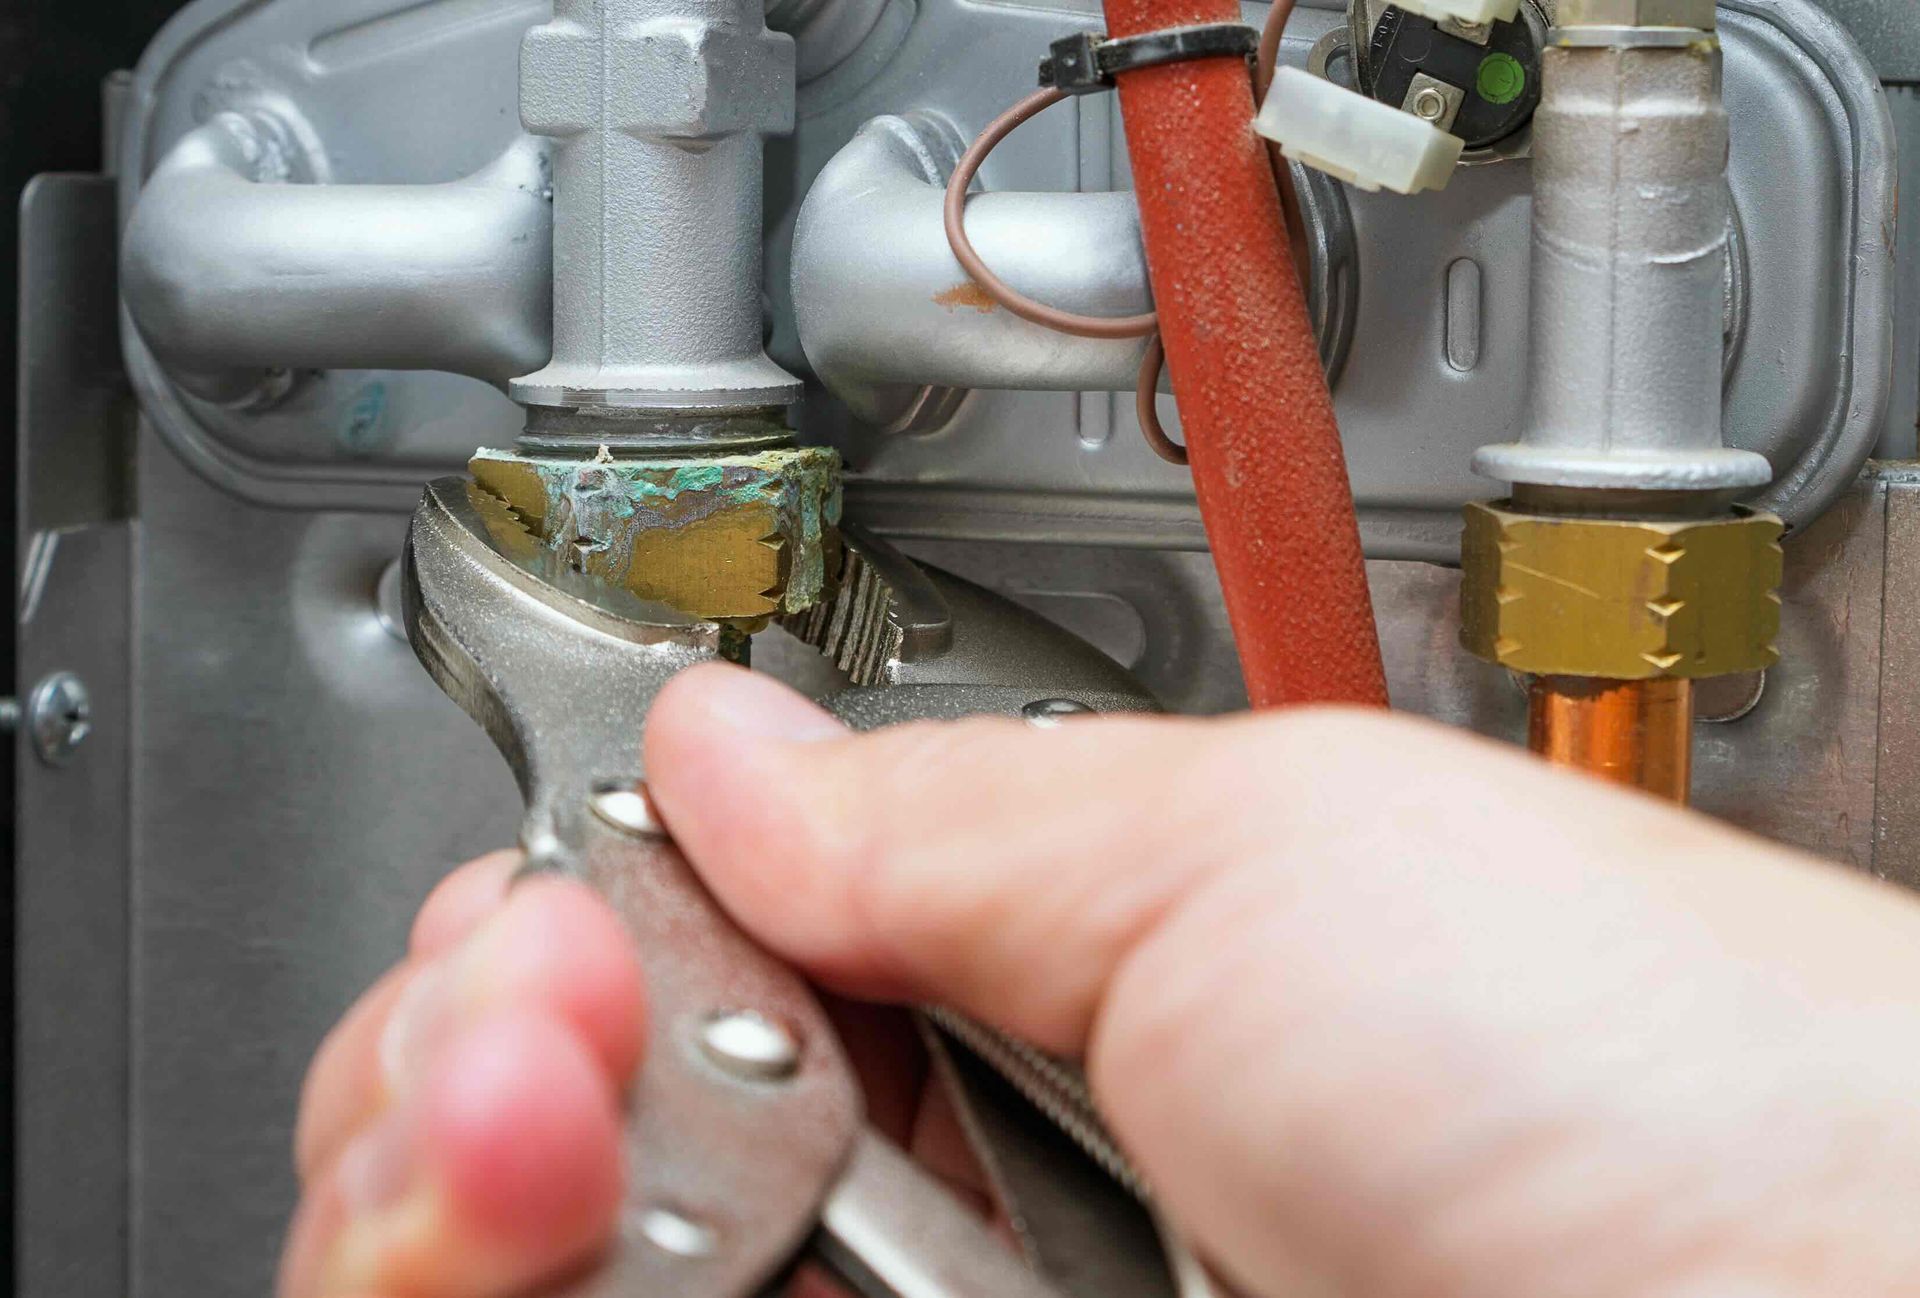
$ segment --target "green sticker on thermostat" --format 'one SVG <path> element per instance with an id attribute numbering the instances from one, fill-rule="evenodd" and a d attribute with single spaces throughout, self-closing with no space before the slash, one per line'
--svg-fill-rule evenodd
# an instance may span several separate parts
<path id="1" fill-rule="evenodd" d="M 1521 96 L 1527 85 L 1527 71 L 1518 59 L 1504 52 L 1494 52 L 1487 55 L 1480 64 L 1476 76 L 1476 90 L 1484 100 L 1496 105 L 1510 104 Z"/>

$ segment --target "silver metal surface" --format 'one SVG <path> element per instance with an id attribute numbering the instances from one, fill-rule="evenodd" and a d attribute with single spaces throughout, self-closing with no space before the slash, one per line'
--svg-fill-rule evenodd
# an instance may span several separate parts
<path id="1" fill-rule="evenodd" d="M 1911 0 L 1822 0 L 1822 4 L 1846 25 L 1860 45 L 1873 60 L 1882 78 L 1889 83 L 1920 83 L 1920 26 L 1914 24 Z"/>
<path id="2" fill-rule="evenodd" d="M 1843 29 L 1810 0 L 1733 0 L 1721 10 L 1728 104 L 1736 120 L 1729 179 L 1746 238 L 1748 323 L 1728 379 L 1725 430 L 1730 443 L 1769 456 L 1777 481 L 1758 501 L 1802 525 L 1849 483 L 1879 424 L 1891 368 L 1885 331 L 1891 275 L 1892 139 L 1871 68 Z M 1408 204 L 1393 196 L 1355 196 L 1351 207 L 1360 256 L 1352 351 L 1335 394 L 1372 555 L 1450 558 L 1459 504 L 1489 492 L 1466 464 L 1475 446 L 1517 438 L 1524 410 L 1528 353 L 1527 170 L 1492 165 L 1463 170 L 1446 192 Z M 319 6 L 287 0 L 200 0 L 165 31 L 143 60 L 121 149 L 130 197 L 154 162 L 208 110 L 274 102 L 296 105 L 332 160 L 335 182 L 449 181 L 483 166 L 514 140 L 519 36 L 547 12 L 536 0 L 346 0 Z M 1049 537 L 1062 542 L 1197 547 L 1202 541 L 1187 477 L 1160 462 L 1135 436 L 1130 402 L 1112 392 L 973 391 L 930 436 L 884 437 L 816 387 L 797 413 L 804 437 L 841 446 L 860 475 L 849 498 L 885 503 L 872 519 L 897 536 Z M 510 444 L 523 414 L 486 384 L 429 373 L 327 371 L 271 410 L 240 412 L 180 398 L 133 341 L 129 357 L 151 418 L 196 469 L 244 498 L 289 506 L 410 509 L 423 477 L 456 470 L 476 444 Z M 895 0 L 846 41 L 842 64 L 802 87 L 795 135 L 769 142 L 766 277 L 774 357 L 795 372 L 807 366 L 795 334 L 789 256 L 795 214 L 813 179 L 862 126 L 878 115 L 938 114 L 965 137 L 1031 87 L 1033 52 L 1067 31 L 1095 25 L 1091 5 L 1042 7 Z M 1129 176 L 1111 95 L 1044 113 L 997 149 L 981 179 L 990 193 L 1126 189 Z M 1482 268 L 1481 361 L 1465 375 L 1447 360 L 1446 270 L 1465 257 Z M 1344 17 L 1328 8 L 1303 8 L 1292 20 L 1283 56 L 1295 63 Z"/>
<path id="3" fill-rule="evenodd" d="M 1603 48 L 1688 49 L 1700 44 L 1702 36 L 1695 28 L 1687 27 L 1583 24 L 1556 27 L 1549 34 L 1547 44 L 1553 47 L 1571 49 Z"/>
<path id="4" fill-rule="evenodd" d="M 723 629 L 644 604 L 620 588 L 557 567 L 504 510 L 491 517 L 475 507 L 491 498 L 462 478 L 430 483 L 407 545 L 407 615 L 411 640 L 432 677 L 489 733 L 520 781 L 526 806 L 520 837 L 531 870 L 559 870 L 592 883 L 607 899 L 635 937 L 647 985 L 651 1044 L 631 1097 L 626 1146 L 627 1188 L 619 1236 L 594 1274 L 564 1289 L 577 1295 L 753 1294 L 786 1264 L 807 1236 L 860 1128 L 861 1103 L 854 1077 L 821 1007 L 799 975 L 765 953 L 724 914 L 674 845 L 654 828 L 635 780 L 647 711 L 664 682 L 694 662 L 717 657 L 727 645 Z M 798 1055 L 781 1072 L 711 1067 L 715 1019 L 748 1012 L 789 1025 Z M 621 776 L 638 799 L 642 822 L 606 801 Z"/>
<path id="5" fill-rule="evenodd" d="M 93 705 L 91 693 L 79 676 L 70 671 L 60 671 L 46 677 L 35 686 L 28 697 L 25 714 L 27 734 L 40 761 L 50 766 L 63 766 L 72 760 L 93 731 Z"/>
<path id="6" fill-rule="evenodd" d="M 1722 439 L 1730 214 L 1725 179 L 1729 120 L 1720 98 L 1720 54 L 1711 38 L 1697 31 L 1676 49 L 1618 45 L 1543 50 L 1541 100 L 1534 119 L 1532 373 L 1527 423 L 1518 442 L 1482 447 L 1473 458 L 1474 470 L 1502 482 L 1581 488 L 1730 491 L 1764 486 L 1774 471 L 1765 456 L 1725 446 Z M 1626 10 L 1652 0 L 1621 0 Z"/>
<path id="7" fill-rule="evenodd" d="M 519 837 L 532 865 L 571 868 L 588 832 L 595 792 L 637 778 L 646 707 L 665 680 L 689 666 L 721 656 L 725 632 L 718 624 L 694 621 L 563 569 L 547 550 L 530 545 L 519 563 L 503 558 L 469 495 L 485 496 L 466 479 L 441 479 L 431 483 L 412 524 L 406 554 L 405 603 L 410 639 L 434 680 L 484 728 L 512 767 L 528 804 Z"/>
<path id="8" fill-rule="evenodd" d="M 617 786 L 597 789 L 590 796 L 589 805 L 594 814 L 611 827 L 636 836 L 660 835 L 664 832 L 644 791 L 638 787 Z"/>
<path id="9" fill-rule="evenodd" d="M 792 1076 L 801 1058 L 801 1044 L 791 1027 L 756 1011 L 727 1011 L 709 1020 L 701 1030 L 700 1042 L 708 1057 L 724 1069 L 752 1079 L 776 1081 Z"/>
<path id="10" fill-rule="evenodd" d="M 1554 22 L 1560 27 L 1669 28 L 1713 30 L 1716 20 L 1714 0 L 1557 0 L 1554 15 Z"/>
<path id="11" fill-rule="evenodd" d="M 1425 73 L 1416 73 L 1410 83 L 1402 109 L 1444 131 L 1450 132 L 1465 101 L 1466 89 L 1440 80 Z"/>
<path id="12" fill-rule="evenodd" d="M 910 432 L 933 409 L 935 429 L 951 415 L 951 404 L 922 388 L 975 389 L 1116 390 L 1133 385 L 1145 341 L 1081 339 L 1033 324 L 1006 312 L 974 286 L 951 252 L 942 224 L 943 187 L 965 144 L 945 118 L 885 116 L 866 123 L 814 180 L 796 220 L 793 247 L 793 299 L 799 342 L 815 375 L 862 420 L 884 428 Z M 1151 309 L 1136 206 L 1130 194 L 992 193 L 976 194 L 966 208 L 967 229 L 982 257 L 1017 290 L 1064 309 L 1095 315 L 1130 315 Z"/>
<path id="13" fill-rule="evenodd" d="M 490 734 L 520 779 L 528 810 L 520 835 L 532 869 L 554 869 L 585 877 L 604 892 L 634 932 L 646 970 L 655 1041 L 636 1087 L 628 1140 L 627 1223 L 604 1265 L 570 1292 L 599 1295 L 681 1292 L 749 1293 L 781 1267 L 821 1211 L 821 1246 L 865 1290 L 901 1298 L 1046 1292 L 1009 1260 L 976 1218 L 946 1201 L 928 1176 L 895 1154 L 912 1175 L 906 1185 L 869 1137 L 821 1210 L 858 1122 L 858 1095 L 827 1021 L 798 976 L 761 951 L 724 916 L 653 819 L 643 785 L 611 776 L 634 763 L 651 699 L 672 674 L 728 648 L 721 627 L 683 619 L 558 566 L 496 499 L 464 479 L 430 483 L 408 539 L 406 581 L 409 636 L 432 676 Z M 879 693 L 913 704 L 947 696 L 976 711 L 979 696 L 961 689 L 898 685 L 836 695 L 834 705 Z M 1025 716 L 1052 724 L 1091 709 L 1060 698 L 1024 707 Z M 732 1094 L 689 1066 L 682 1044 L 736 1087 Z M 956 636 L 944 656 L 960 655 L 966 642 Z"/>
<path id="14" fill-rule="evenodd" d="M 10 1229 L 14 1291 L 19 1298 L 60 1298 L 72 1293 L 126 1293 L 129 1287 L 132 898 L 132 798 L 135 530 L 126 523 L 132 410 L 117 337 L 114 182 L 101 176 L 41 176 L 27 187 L 20 202 L 18 378 L 14 472 L 18 569 L 14 678 L 6 683 L 13 784 L 10 888 L 12 996 Z M 57 767 L 39 759 L 21 701 L 33 685 L 62 671 L 87 682 L 92 732 L 81 760 Z"/>
<path id="15" fill-rule="evenodd" d="M 145 343 L 179 383 L 212 400 L 240 400 L 260 386 L 259 370 L 326 369 L 436 370 L 472 376 L 498 385 L 545 362 L 550 350 L 551 217 L 545 149 L 535 141 L 517 140 L 493 163 L 461 181 L 436 185 L 327 184 L 325 162 L 299 150 L 299 132 L 263 110 L 221 112 L 172 147 L 143 188 L 127 225 L 122 276 L 126 306 Z"/>
<path id="16" fill-rule="evenodd" d="M 1108 1131 L 1092 1097 L 1084 1075 L 1078 1066 L 1050 1055 L 1025 1042 L 946 1009 L 936 1007 L 924 1011 L 928 1020 L 982 1059 L 1119 1185 L 1140 1200 L 1148 1197 L 1148 1189 L 1133 1164 Z"/>
<path id="17" fill-rule="evenodd" d="M 851 1283 L 861 1298 L 1056 1298 L 1052 1290 L 1021 1263 L 973 1212 L 966 1210 L 901 1151 L 871 1133 L 859 1144 L 847 1173 L 825 1206 L 816 1245 L 838 1274 Z"/>
<path id="18" fill-rule="evenodd" d="M 972 283 L 951 252 L 942 221 L 945 184 L 965 144 L 944 116 L 918 113 L 870 120 L 818 175 L 800 209 L 793 235 L 793 301 L 798 339 L 814 375 L 861 420 L 888 432 L 934 432 L 955 417 L 958 400 L 971 388 L 1103 393 L 1133 390 L 1145 341 L 1084 339 L 1032 324 L 1004 310 Z M 1098 317 L 1135 314 L 1152 308 L 1136 205 L 1130 193 L 989 192 L 973 194 L 966 209 L 967 230 L 981 256 L 1015 289 L 1053 306 Z M 1329 370 L 1336 375 L 1349 347 L 1358 291 L 1354 229 L 1344 190 L 1316 172 L 1295 171 L 1309 230 L 1310 300 Z"/>
<path id="19" fill-rule="evenodd" d="M 48 175 L 34 179 L 24 190 L 20 202 L 19 371 L 17 422 L 21 458 L 13 487 L 23 536 L 126 518 L 129 505 L 129 447 L 136 414 L 120 356 L 115 248 L 118 235 L 113 180 L 102 176 Z"/>
<path id="20" fill-rule="evenodd" d="M 642 1212 L 638 1228 L 644 1237 L 660 1249 L 690 1260 L 706 1258 L 715 1252 L 719 1244 L 718 1234 L 705 1224 L 694 1220 L 680 1212 L 665 1208 L 655 1208 Z"/>
<path id="21" fill-rule="evenodd" d="M 1895 310 L 1892 394 L 1876 456 L 1885 459 L 1920 459 L 1920 220 L 1910 216 L 1898 224 L 1896 261 L 1899 271 L 1895 292 Z M 1900 155 L 1901 192 L 1909 196 L 1920 192 L 1920 84 L 1887 87 L 1888 103 L 1902 147 Z M 1920 81 L 1920 63 L 1916 64 L 1916 81 Z"/>
<path id="22" fill-rule="evenodd" d="M 761 295 L 763 137 L 793 128 L 796 60 L 792 38 L 766 29 L 762 0 L 557 0 L 552 20 L 526 33 L 521 58 L 519 112 L 527 131 L 554 138 L 554 312 L 552 360 L 543 370 L 514 380 L 511 395 L 529 405 L 705 409 L 782 406 L 800 396 L 800 383 L 766 356 Z"/>
<path id="23" fill-rule="evenodd" d="M 995 1219 L 1013 1234 L 1030 1265 L 1069 1298 L 1179 1298 L 1149 1209 L 1056 1123 L 1061 1111 L 1029 1098 L 1033 1091 L 1012 1081 L 1020 1076 L 1017 1062 L 1002 1058 L 991 1064 L 956 1038 L 943 1033 L 922 1018 L 921 1031 L 934 1079 L 949 1093 L 962 1130 L 978 1161 Z"/>
<path id="24" fill-rule="evenodd" d="M 138 561 L 132 572 L 131 774 L 115 813 L 130 820 L 126 847 L 34 856 L 31 868 L 50 890 L 113 873 L 122 890 L 93 900 L 123 927 L 116 991 L 68 980 L 36 950 L 46 1006 L 65 1008 L 64 1033 L 81 1033 L 71 1006 L 97 1004 L 110 1022 L 115 995 L 132 1003 L 116 1042 L 130 1060 L 109 1115 L 58 1127 L 59 1158 L 90 1166 L 94 1133 L 122 1124 L 131 1143 L 96 1181 L 57 1162 L 45 1170 L 63 1195 L 94 1186 L 93 1237 L 61 1229 L 43 1238 L 52 1283 L 33 1298 L 67 1298 L 95 1256 L 124 1240 L 126 1268 L 97 1291 L 147 1298 L 254 1298 L 272 1291 L 275 1261 L 297 1190 L 289 1150 L 302 1078 L 315 1047 L 348 1007 L 404 951 L 411 914 L 455 864 L 512 843 L 520 804 L 511 775 L 490 744 L 378 622 L 371 598 L 380 573 L 403 547 L 405 518 L 253 509 L 207 485 L 148 431 L 140 443 Z M 93 774 L 111 735 L 104 724 L 84 760 L 62 775 Z M 57 1081 L 36 1071 L 59 1062 L 58 1049 L 34 1056 L 35 1085 Z M 76 951 L 81 940 L 52 929 L 47 945 Z M 112 600 L 106 586 L 84 592 L 87 602 Z M 110 683 L 88 668 L 97 699 Z"/>
<path id="25" fill-rule="evenodd" d="M 1095 710 L 1079 700 L 1064 698 L 1052 698 L 1029 703 L 1022 710 L 1023 718 L 1031 728 L 1047 730 L 1057 729 L 1073 718 L 1092 715 Z"/>
<path id="26" fill-rule="evenodd" d="M 90 682 L 93 735 L 81 759 L 61 768 L 39 761 L 25 729 L 13 735 L 15 833 L 12 877 L 14 1000 L 12 1226 L 15 1294 L 22 1298 L 62 1298 L 75 1293 L 128 1293 L 130 1286 L 131 1133 L 135 1123 L 130 1107 L 134 880 L 130 756 L 134 749 L 132 659 L 136 637 L 128 607 L 135 569 L 133 529 L 122 522 L 64 532 L 46 555 L 40 590 L 18 625 L 17 670 L 27 683 L 63 668 L 83 673 Z"/>

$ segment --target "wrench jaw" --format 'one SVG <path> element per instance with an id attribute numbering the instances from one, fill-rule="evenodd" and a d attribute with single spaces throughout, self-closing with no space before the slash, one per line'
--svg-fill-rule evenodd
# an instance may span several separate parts
<path id="1" fill-rule="evenodd" d="M 513 769 L 527 803 L 522 836 L 530 870 L 556 870 L 586 881 L 605 897 L 634 937 L 647 985 L 649 1043 L 627 1126 L 628 1193 L 615 1239 L 592 1274 L 552 1292 L 574 1298 L 743 1298 L 759 1291 L 806 1245 L 863 1129 L 862 1099 L 833 1027 L 805 981 L 759 949 L 713 902 L 677 848 L 649 816 L 609 814 L 608 807 L 641 805 L 641 737 L 647 709 L 666 680 L 693 664 L 738 654 L 739 635 L 713 622 L 692 621 L 552 565 L 545 555 L 516 541 L 509 516 L 491 516 L 487 494 L 458 478 L 431 483 L 413 522 L 406 551 L 404 603 L 410 639 L 431 675 L 491 736 Z M 772 1060 L 739 1046 L 743 1029 L 749 1043 L 772 1036 L 785 1050 Z"/>
<path id="2" fill-rule="evenodd" d="M 486 494 L 461 477 L 432 482 L 412 523 L 405 555 L 404 605 L 409 639 L 430 675 L 491 737 L 516 777 L 527 805 L 521 838 L 532 868 L 578 871 L 586 836 L 589 798 L 597 787 L 640 780 L 643 725 L 653 699 L 668 679 L 698 662 L 742 656 L 745 641 L 736 632 L 713 622 L 698 621 L 557 567 L 543 550 L 516 542 L 511 515 L 489 516 Z"/>
<path id="3" fill-rule="evenodd" d="M 645 716 L 665 681 L 697 662 L 745 658 L 745 637 L 734 627 L 686 618 L 623 587 L 574 571 L 529 532 L 502 498 L 461 477 L 431 482 L 409 532 L 402 590 L 409 639 L 434 680 L 482 726 L 511 766 L 527 804 L 522 836 L 530 870 L 555 870 L 586 881 L 607 898 L 635 938 L 648 988 L 650 1041 L 627 1127 L 629 1187 L 616 1238 L 593 1273 L 551 1292 L 548 1298 L 745 1298 L 764 1291 L 808 1246 L 867 1298 L 1055 1298 L 1054 1291 L 1002 1250 L 981 1222 L 864 1126 L 862 1097 L 835 1031 L 808 985 L 731 924 L 645 806 L 641 754 Z M 898 698 L 867 721 L 1021 710 L 1034 696 L 1031 686 L 912 686 L 914 665 L 935 665 L 957 647 L 941 593 L 876 569 L 848 597 L 798 629 L 867 685 L 836 696 L 837 712 L 858 722 L 863 700 Z M 1113 690 L 1111 670 L 1059 675 L 1095 707 L 1129 710 L 1152 704 L 1143 694 Z M 967 655 L 955 652 L 948 673 L 967 679 Z M 964 600 L 982 598 L 955 584 L 948 593 Z"/>

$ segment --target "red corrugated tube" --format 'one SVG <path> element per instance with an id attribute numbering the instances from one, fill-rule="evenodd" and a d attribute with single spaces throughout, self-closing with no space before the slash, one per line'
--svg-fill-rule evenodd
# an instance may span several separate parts
<path id="1" fill-rule="evenodd" d="M 1246 65 L 1219 57 L 1122 72 L 1118 84 L 1154 297 L 1198 497 L 1254 707 L 1333 702 L 1387 705 L 1387 693 L 1348 476 L 1329 392 L 1303 292 L 1292 266 L 1281 208 L 1266 150 L 1250 126 L 1254 109 Z M 1122 37 L 1178 26 L 1241 20 L 1235 0 L 1105 0 L 1109 36 Z"/>

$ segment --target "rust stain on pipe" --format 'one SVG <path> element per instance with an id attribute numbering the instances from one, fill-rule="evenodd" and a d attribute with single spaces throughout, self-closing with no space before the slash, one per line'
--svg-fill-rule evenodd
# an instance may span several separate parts
<path id="1" fill-rule="evenodd" d="M 1255 104 L 1245 61 L 1220 57 L 1121 73 L 1118 83 L 1154 297 L 1201 508 L 1254 706 L 1338 702 L 1386 706 L 1387 694 L 1345 460 L 1305 298 L 1294 270 L 1272 167 L 1263 144 L 1250 128 Z M 1241 20 L 1234 0 L 1105 0 L 1109 34 L 1117 38 L 1176 26 Z"/>
<path id="2" fill-rule="evenodd" d="M 972 280 L 967 280 L 937 294 L 931 299 L 934 303 L 952 310 L 967 308 L 986 314 L 996 311 L 998 305 L 988 292 Z"/>

